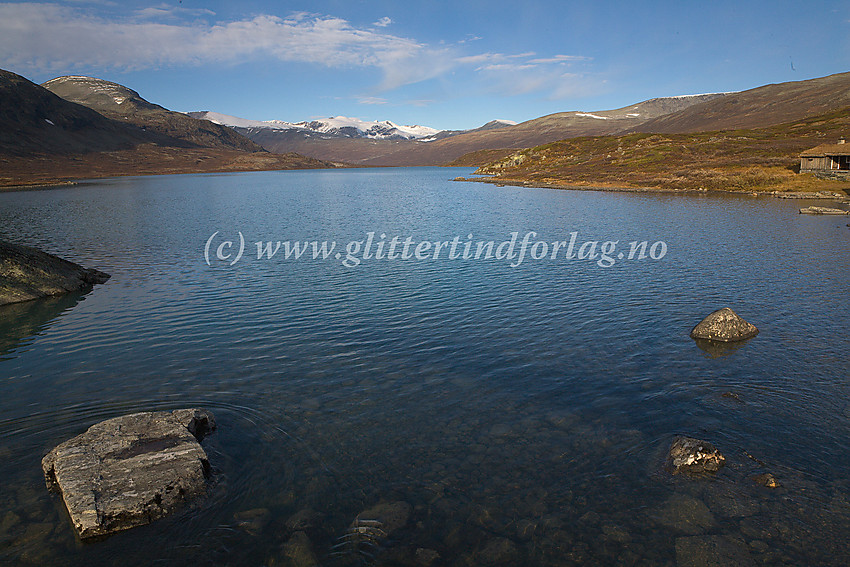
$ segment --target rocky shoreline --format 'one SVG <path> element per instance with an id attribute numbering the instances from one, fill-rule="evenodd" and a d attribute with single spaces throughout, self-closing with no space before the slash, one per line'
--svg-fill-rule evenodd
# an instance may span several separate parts
<path id="1" fill-rule="evenodd" d="M 487 183 L 501 187 L 506 186 L 567 190 L 645 193 L 686 194 L 728 193 L 739 195 L 764 196 L 770 196 L 783 199 L 803 199 L 845 201 L 848 196 L 828 191 L 804 192 L 799 191 L 787 192 L 772 190 L 733 190 L 711 189 L 680 189 L 657 187 L 633 186 L 605 183 L 563 184 L 535 182 L 515 179 L 508 179 L 496 177 L 469 177 L 457 176 L 452 181 Z"/>
<path id="2" fill-rule="evenodd" d="M 98 270 L 84 267 L 77 264 L 31 247 L 0 241 L 0 306 L 68 293 L 89 290 L 94 285 L 106 282 L 110 276 Z"/>

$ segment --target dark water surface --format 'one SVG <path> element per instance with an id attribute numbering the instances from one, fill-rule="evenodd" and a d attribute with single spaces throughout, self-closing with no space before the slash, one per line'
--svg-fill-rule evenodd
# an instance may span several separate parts
<path id="1" fill-rule="evenodd" d="M 112 274 L 112 279 L 89 294 L 0 312 L 0 563 L 47 565 L 288 565 L 302 530 L 321 565 L 427 565 L 492 565 L 699 565 L 720 557 L 728 564 L 850 565 L 850 337 L 850 233 L 845 218 L 799 216 L 800 201 L 725 195 L 632 194 L 515 188 L 447 181 L 470 170 L 421 168 L 124 178 L 65 188 L 0 194 L 0 237 L 35 246 Z M 200 406 L 213 410 L 220 428 L 203 442 L 214 469 L 208 499 L 170 518 L 93 543 L 78 543 L 58 498 L 45 490 L 39 460 L 52 447 L 100 420 L 136 411 Z M 664 258 L 624 259 L 605 269 L 590 259 L 495 260 L 367 260 L 350 269 L 336 259 L 256 259 L 258 240 L 362 240 L 371 232 L 417 241 L 503 240 L 535 230 L 538 240 L 618 241 L 627 253 L 629 241 L 665 242 Z M 662 470 L 664 455 L 676 433 L 710 440 L 727 456 L 727 466 L 710 480 L 685 480 Z M 728 305 L 761 329 L 761 334 L 735 350 L 702 350 L 687 334 L 704 315 Z M 338 545 L 356 516 L 378 505 L 410 513 L 374 547 Z M 245 256 L 232 267 L 214 256 L 225 238 L 239 245 L 238 231 L 246 240 Z M 755 484 L 753 475 L 772 472 L 782 486 L 773 490 Z M 204 245 L 215 231 L 210 266 L 204 260 Z"/>

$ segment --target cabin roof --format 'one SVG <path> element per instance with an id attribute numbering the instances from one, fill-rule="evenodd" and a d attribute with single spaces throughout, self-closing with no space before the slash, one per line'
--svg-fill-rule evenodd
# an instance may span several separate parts
<path id="1" fill-rule="evenodd" d="M 840 144 L 834 143 L 832 144 L 823 144 L 802 152 L 800 157 L 818 157 L 844 155 L 850 155 L 850 144 Z"/>

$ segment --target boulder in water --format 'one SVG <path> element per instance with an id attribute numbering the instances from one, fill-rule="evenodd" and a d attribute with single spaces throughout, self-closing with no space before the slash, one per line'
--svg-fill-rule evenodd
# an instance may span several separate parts
<path id="1" fill-rule="evenodd" d="M 731 308 L 725 307 L 710 314 L 692 329 L 690 336 L 694 339 L 703 339 L 715 341 L 729 342 L 745 340 L 755 336 L 760 332 L 757 328 L 740 317 Z"/>
<path id="2" fill-rule="evenodd" d="M 180 409 L 182 410 L 137 413 L 107 420 L 93 425 L 85 432 L 59 445 L 44 457 L 42 464 L 48 486 L 59 490 L 77 533 L 82 539 L 105 535 L 151 522 L 172 512 L 185 502 L 204 494 L 209 468 L 207 456 L 198 441 L 216 427 L 212 414 L 202 409 Z"/>
<path id="3" fill-rule="evenodd" d="M 684 436 L 677 436 L 672 442 L 668 456 L 668 462 L 673 474 L 685 473 L 692 474 L 714 473 L 724 465 L 725 458 L 711 443 Z"/>

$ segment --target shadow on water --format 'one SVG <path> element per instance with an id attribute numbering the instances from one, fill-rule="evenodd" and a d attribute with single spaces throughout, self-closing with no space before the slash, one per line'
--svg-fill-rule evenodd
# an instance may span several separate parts
<path id="1" fill-rule="evenodd" d="M 0 360 L 12 358 L 8 355 L 16 348 L 26 344 L 26 339 L 37 335 L 47 328 L 58 317 L 64 312 L 72 308 L 83 299 L 84 293 L 72 293 L 59 296 L 0 306 Z"/>
<path id="2" fill-rule="evenodd" d="M 693 339 L 697 346 L 704 352 L 706 357 L 710 359 L 714 359 L 729 356 L 741 349 L 750 341 L 748 340 L 732 342 L 715 341 L 706 339 Z"/>

